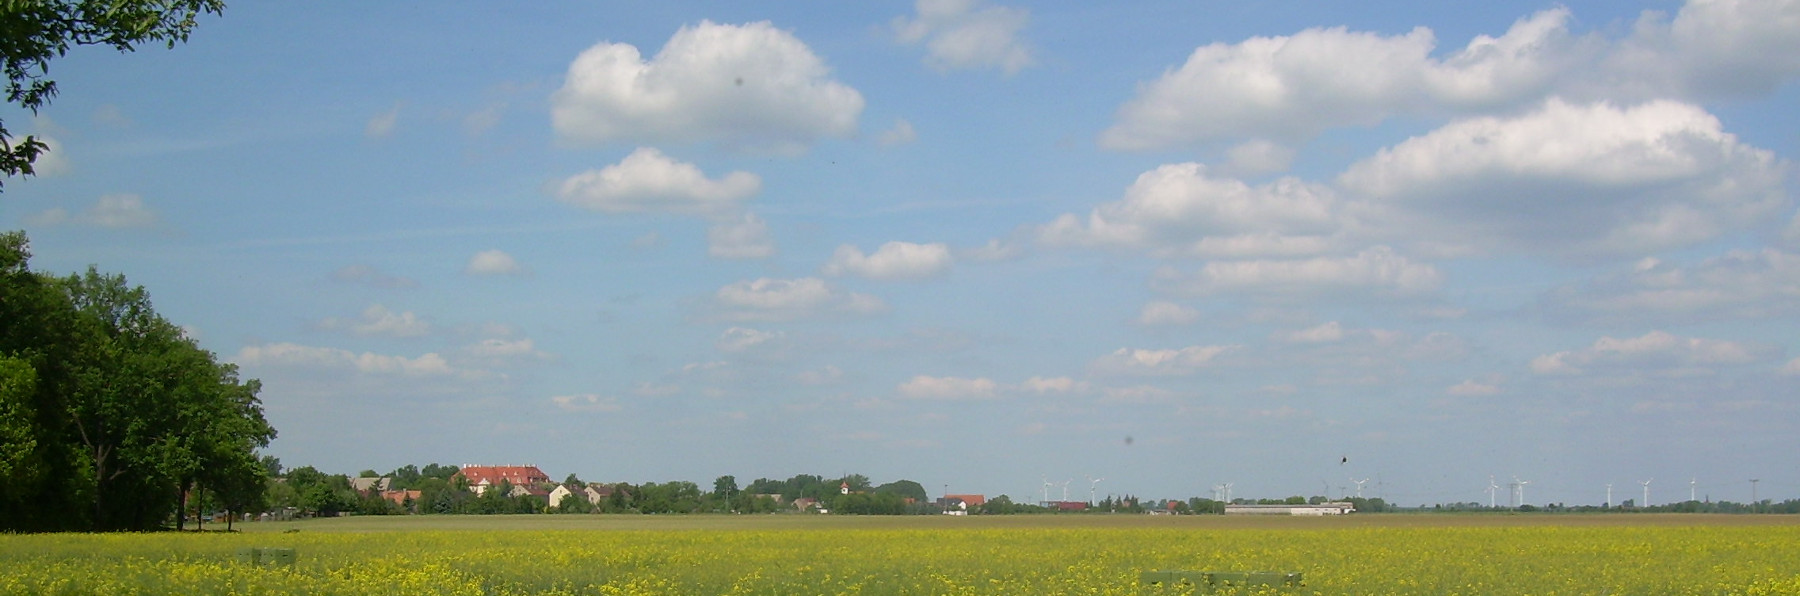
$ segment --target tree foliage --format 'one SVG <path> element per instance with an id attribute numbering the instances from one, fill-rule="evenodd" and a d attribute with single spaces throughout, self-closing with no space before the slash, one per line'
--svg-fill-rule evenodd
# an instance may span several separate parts
<path id="1" fill-rule="evenodd" d="M 129 285 L 123 276 L 103 274 L 92 268 L 82 274 L 59 278 L 29 271 L 29 246 L 23 233 L 0 234 L 0 439 L 0 511 L 0 530 L 151 530 L 178 516 L 190 491 L 212 493 L 226 508 L 240 511 L 260 500 L 266 471 L 255 450 L 268 444 L 275 434 L 262 415 L 257 380 L 241 381 L 233 365 L 222 363 L 153 310 L 146 289 Z"/>
<path id="2" fill-rule="evenodd" d="M 56 83 L 49 76 L 49 63 L 77 46 L 104 45 L 126 53 L 145 43 L 162 43 L 171 48 L 187 39 L 201 14 L 222 14 L 224 0 L 8 0 L 0 5 L 0 56 L 7 77 L 6 92 L 8 101 L 35 113 L 58 94 Z M 33 163 L 48 147 L 33 135 L 16 140 L 0 121 L 0 171 L 6 176 L 34 174 Z"/>

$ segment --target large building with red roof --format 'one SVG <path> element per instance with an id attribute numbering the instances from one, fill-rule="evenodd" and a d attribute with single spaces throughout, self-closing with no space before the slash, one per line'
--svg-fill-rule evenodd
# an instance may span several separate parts
<path id="1" fill-rule="evenodd" d="M 550 479 L 545 473 L 535 466 L 487 466 L 465 465 L 452 477 L 452 481 L 459 476 L 467 479 L 470 489 L 477 494 L 482 494 L 489 486 L 498 486 L 503 480 L 513 487 L 531 487 L 538 484 L 549 483 Z"/>

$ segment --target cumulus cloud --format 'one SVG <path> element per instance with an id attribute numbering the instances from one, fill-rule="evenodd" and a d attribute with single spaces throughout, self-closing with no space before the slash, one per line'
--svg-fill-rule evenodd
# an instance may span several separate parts
<path id="1" fill-rule="evenodd" d="M 353 264 L 341 268 L 333 272 L 329 277 L 334 281 L 366 285 L 371 287 L 389 289 L 406 289 L 419 287 L 419 283 L 415 280 L 406 277 L 389 275 L 372 266 L 363 264 Z"/>
<path id="2" fill-rule="evenodd" d="M 571 412 L 614 412 L 622 410 L 622 406 L 616 397 L 610 397 L 593 394 L 579 394 L 573 395 L 554 396 L 550 398 L 551 403 L 563 410 Z"/>
<path id="3" fill-rule="evenodd" d="M 1197 345 L 1178 349 L 1135 349 L 1121 348 L 1093 362 L 1093 369 L 1106 374 L 1133 375 L 1185 375 L 1213 365 L 1217 359 L 1241 348 L 1233 345 L 1221 345 L 1201 346 Z"/>
<path id="4" fill-rule="evenodd" d="M 785 333 L 778 331 L 765 331 L 749 328 L 733 326 L 724 331 L 714 343 L 715 348 L 724 352 L 740 353 L 781 340 L 785 337 Z"/>
<path id="5" fill-rule="evenodd" d="M 857 246 L 840 245 L 822 271 L 827 275 L 835 276 L 850 275 L 879 280 L 916 280 L 936 276 L 948 270 L 952 264 L 953 258 L 947 245 L 939 243 L 926 244 L 892 241 L 881 245 L 874 253 L 865 255 Z"/>
<path id="6" fill-rule="evenodd" d="M 760 218 L 752 214 L 745 214 L 741 217 L 730 221 L 717 223 L 708 230 L 708 254 L 712 257 L 730 259 L 757 259 L 771 257 L 777 250 L 770 235 L 767 224 Z"/>
<path id="7" fill-rule="evenodd" d="M 999 68 L 1010 75 L 1034 63 L 1033 50 L 1018 37 L 1030 17 L 1027 9 L 998 6 L 984 7 L 979 0 L 918 0 L 915 4 L 915 16 L 896 18 L 893 25 L 898 40 L 909 44 L 924 43 L 928 51 L 925 62 L 937 70 Z"/>
<path id="8" fill-rule="evenodd" d="M 1140 86 L 1138 94 L 1119 109 L 1115 124 L 1100 136 L 1103 147 L 1130 150 L 1156 149 L 1228 139 L 1304 140 L 1331 128 L 1372 125 L 1399 115 L 1436 117 L 1505 110 L 1556 96 L 1592 100 L 1639 101 L 1662 98 L 1701 100 L 1768 94 L 1800 74 L 1800 37 L 1791 34 L 1800 19 L 1800 4 L 1743 0 L 1692 0 L 1672 20 L 1657 11 L 1646 11 L 1626 35 L 1612 40 L 1600 34 L 1574 35 L 1569 30 L 1572 12 L 1558 7 L 1521 18 L 1500 36 L 1477 35 L 1463 48 L 1440 58 L 1432 56 L 1437 44 L 1433 31 L 1422 27 L 1394 36 L 1338 28 L 1311 28 L 1290 36 L 1256 37 L 1236 43 L 1215 43 L 1195 49 L 1185 63 Z"/>
<path id="9" fill-rule="evenodd" d="M 1577 104 L 1552 99 L 1532 112 L 1514 117 L 1486 117 L 1459 121 L 1386 149 L 1348 168 L 1338 179 L 1339 186 L 1368 200 L 1373 214 L 1365 218 L 1386 222 L 1394 233 L 1420 233 L 1446 243 L 1464 243 L 1476 248 L 1501 248 L 1586 254 L 1629 254 L 1690 245 L 1763 220 L 1789 204 L 1784 189 L 1787 165 L 1768 151 L 1745 145 L 1721 129 L 1719 120 L 1698 107 L 1664 100 L 1623 108 L 1606 103 Z"/>
<path id="10" fill-rule="evenodd" d="M 875 296 L 842 290 L 818 278 L 775 279 L 761 278 L 754 280 L 741 281 L 720 288 L 714 295 L 714 303 L 723 318 L 737 320 L 785 320 L 824 315 L 866 315 L 886 311 L 886 304 Z"/>
<path id="11" fill-rule="evenodd" d="M 335 348 L 308 346 L 284 342 L 242 347 L 232 360 L 246 367 L 293 368 L 351 372 L 370 375 L 417 377 L 481 376 L 479 371 L 460 370 L 451 366 L 447 360 L 435 353 L 427 353 L 414 358 L 365 352 L 361 353 Z"/>
<path id="12" fill-rule="evenodd" d="M 1320 254 L 1333 246 L 1331 237 L 1341 226 L 1335 193 L 1330 188 L 1289 178 L 1254 187 L 1239 180 L 1212 175 L 1204 164 L 1190 163 L 1164 165 L 1142 174 L 1128 187 L 1122 200 L 1097 205 L 1085 218 L 1067 213 L 1038 229 L 1038 239 L 1047 245 L 1116 248 L 1148 251 L 1157 256 L 1225 257 L 1300 256 Z"/>
<path id="13" fill-rule="evenodd" d="M 1672 19 L 1659 12 L 1645 11 L 1629 35 L 1610 50 L 1590 83 L 1617 97 L 1675 97 L 1710 99 L 1766 94 L 1800 74 L 1800 37 L 1793 34 L 1800 21 L 1800 4 L 1789 1 L 1726 0 L 1689 0 Z"/>
<path id="14" fill-rule="evenodd" d="M 344 330 L 358 335 L 406 338 L 423 336 L 430 333 L 431 327 L 427 322 L 411 311 L 395 312 L 380 304 L 373 304 L 364 310 L 358 319 L 327 318 L 319 325 L 325 329 Z"/>
<path id="15" fill-rule="evenodd" d="M 643 143 L 710 142 L 731 147 L 788 151 L 802 149 L 818 139 L 853 135 L 865 101 L 858 91 L 831 78 L 830 69 L 805 43 L 765 21 L 740 25 L 702 23 L 680 28 L 654 57 L 644 61 L 637 47 L 627 44 L 602 42 L 582 52 L 569 67 L 564 85 L 552 95 L 552 123 L 558 135 L 570 141 L 598 143 L 619 141 Z"/>
<path id="16" fill-rule="evenodd" d="M 1140 311 L 1137 321 L 1140 325 L 1153 327 L 1190 325 L 1200 320 L 1200 312 L 1196 309 L 1168 301 L 1153 301 L 1144 305 Z"/>
<path id="17" fill-rule="evenodd" d="M 1630 269 L 1552 291 L 1544 298 L 1544 306 L 1552 316 L 1607 321 L 1651 319 L 1658 321 L 1681 320 L 1694 321 L 1785 317 L 1800 312 L 1800 255 L 1774 249 L 1755 251 L 1735 251 L 1686 267 L 1651 258 L 1641 260 Z"/>
<path id="18" fill-rule="evenodd" d="M 38 135 L 34 135 L 38 141 L 45 145 L 44 149 L 31 164 L 34 175 L 42 177 L 53 177 L 69 173 L 73 169 L 62 143 L 53 137 Z"/>
<path id="19" fill-rule="evenodd" d="M 710 179 L 694 164 L 677 161 L 654 148 L 640 147 L 617 164 L 571 176 L 559 185 L 557 195 L 560 200 L 570 205 L 608 213 L 630 213 L 663 212 L 702 215 L 715 215 L 736 209 L 739 202 L 760 192 L 761 179 L 753 173 L 737 171 L 716 180 Z"/>
<path id="20" fill-rule="evenodd" d="M 1441 275 L 1434 266 L 1414 262 L 1385 247 L 1374 247 L 1349 257 L 1323 257 L 1308 259 L 1274 260 L 1211 261 L 1195 272 L 1183 272 L 1166 267 L 1159 270 L 1152 281 L 1153 287 L 1163 291 L 1189 295 L 1208 295 L 1226 292 L 1304 293 L 1331 290 L 1364 289 L 1387 293 L 1410 294 L 1434 290 L 1441 282 Z"/>
<path id="21" fill-rule="evenodd" d="M 480 252 L 471 257 L 464 269 L 465 274 L 486 276 L 503 275 L 523 275 L 527 272 L 510 254 L 497 249 Z"/>
<path id="22" fill-rule="evenodd" d="M 1117 123 L 1101 135 L 1101 145 L 1114 149 L 1141 150 L 1178 146 L 1215 139 L 1244 138 L 1306 139 L 1332 127 L 1375 124 L 1397 113 L 1453 107 L 1491 106 L 1528 97 L 1547 89 L 1575 53 L 1566 25 L 1570 12 L 1559 7 L 1519 20 L 1501 37 L 1478 36 L 1460 52 L 1442 60 L 1430 56 L 1437 43 L 1432 30 L 1421 27 L 1394 37 L 1339 28 L 1312 28 L 1291 36 L 1255 37 L 1236 44 L 1216 43 L 1197 48 L 1183 65 L 1140 87 L 1138 95 L 1118 109 Z"/>
<path id="23" fill-rule="evenodd" d="M 1619 339 L 1604 336 L 1588 348 L 1544 354 L 1533 359 L 1529 367 L 1539 375 L 1578 375 L 1597 369 L 1634 369 L 1651 370 L 1670 375 L 1709 373 L 1716 367 L 1747 364 L 1771 359 L 1776 353 L 1767 346 L 1732 341 L 1678 336 L 1662 331 L 1652 331 L 1640 337 Z"/>
<path id="24" fill-rule="evenodd" d="M 897 390 L 901 396 L 914 399 L 953 400 L 990 399 L 999 397 L 1000 386 L 989 378 L 936 377 L 920 375 L 898 385 Z"/>

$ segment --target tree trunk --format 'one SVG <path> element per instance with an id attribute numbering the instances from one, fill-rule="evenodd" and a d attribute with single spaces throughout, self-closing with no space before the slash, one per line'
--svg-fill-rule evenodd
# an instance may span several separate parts
<path id="1" fill-rule="evenodd" d="M 178 485 L 178 501 L 176 513 L 177 521 L 177 531 L 184 531 L 185 517 L 185 507 L 187 499 L 187 488 L 185 483 Z"/>

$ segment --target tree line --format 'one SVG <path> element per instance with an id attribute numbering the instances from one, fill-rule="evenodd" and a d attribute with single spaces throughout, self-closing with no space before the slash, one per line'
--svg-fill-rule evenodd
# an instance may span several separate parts
<path id="1" fill-rule="evenodd" d="M 256 452 L 277 434 L 262 415 L 258 381 L 240 379 L 235 365 L 223 363 L 153 309 L 147 289 L 129 284 L 123 275 L 101 273 L 96 268 L 62 277 L 29 269 L 29 239 L 21 232 L 0 233 L 0 511 L 0 531 L 149 530 L 183 523 L 186 500 L 193 495 L 211 499 L 227 510 L 242 511 L 258 503 L 268 481 Z"/>

